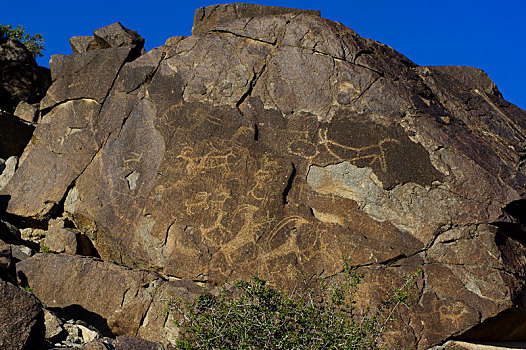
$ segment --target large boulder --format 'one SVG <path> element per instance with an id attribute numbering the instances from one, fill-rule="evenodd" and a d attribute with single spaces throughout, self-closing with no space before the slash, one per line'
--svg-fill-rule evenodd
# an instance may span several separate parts
<path id="1" fill-rule="evenodd" d="M 44 333 L 43 312 L 37 300 L 28 292 L 6 281 L 0 280 L 0 325 L 0 349 L 7 350 L 19 350 L 40 349 L 44 342 Z"/>
<path id="2" fill-rule="evenodd" d="M 95 327 L 105 336 L 136 336 L 151 341 L 158 341 L 166 344 L 174 343 L 177 332 L 172 318 L 162 314 L 172 293 L 185 294 L 191 297 L 198 294 L 201 289 L 191 281 L 181 280 L 168 280 L 154 272 L 142 271 L 135 271 L 125 267 L 91 258 L 54 254 L 38 254 L 16 264 L 17 273 L 31 289 L 34 294 L 47 307 L 66 319 L 82 320 Z"/>
<path id="3" fill-rule="evenodd" d="M 36 106 L 44 95 L 51 82 L 50 69 L 38 66 L 33 56 L 23 44 L 15 40 L 9 40 L 3 39 L 0 43 L 0 158 L 6 159 L 11 156 L 21 156 L 25 147 L 30 140 L 34 129 L 32 124 L 38 113 Z M 13 114 L 19 105 L 18 113 L 22 119 Z"/>
<path id="4" fill-rule="evenodd" d="M 37 103 L 44 95 L 51 82 L 49 69 L 38 66 L 33 56 L 23 44 L 15 40 L 3 40 L 0 44 L 0 110 L 7 112 L 12 113 L 21 101 L 29 103 Z"/>
<path id="5" fill-rule="evenodd" d="M 193 35 L 155 49 L 135 59 L 128 46 L 53 58 L 51 66 L 54 82 L 40 107 L 51 110 L 37 127 L 34 146 L 1 195 L 8 199 L 7 213 L 39 221 L 58 215 L 68 217 L 76 228 L 92 240 L 101 258 L 131 267 L 154 270 L 188 279 L 218 283 L 255 274 L 291 289 L 304 277 L 341 271 L 345 256 L 364 272 L 364 295 L 374 299 L 403 282 L 404 276 L 422 268 L 412 309 L 401 309 L 401 323 L 391 338 L 400 345 L 424 349 L 463 334 L 473 334 L 474 340 L 486 341 L 484 332 L 466 332 L 492 320 L 512 325 L 507 334 L 520 334 L 514 340 L 520 340 L 524 319 L 513 317 L 524 304 L 526 253 L 523 241 L 526 203 L 526 112 L 503 100 L 496 87 L 482 71 L 464 67 L 420 67 L 389 47 L 361 37 L 347 27 L 306 12 L 236 4 L 198 9 Z M 42 256 L 25 260 L 20 267 L 51 265 L 27 274 L 31 281 L 51 280 L 43 273 L 86 263 L 59 260 L 73 258 Z M 117 298 L 97 305 L 95 312 L 110 320 L 122 299 Z M 70 282 L 61 280 L 47 289 L 60 300 Z M 38 295 L 43 282 L 33 282 L 32 287 Z M 123 296 L 121 289 L 106 294 Z M 141 329 L 134 323 L 126 329 Z"/>
<path id="6" fill-rule="evenodd" d="M 123 26 L 119 21 L 105 27 L 95 30 L 93 36 L 75 36 L 70 39 L 70 43 L 73 53 L 82 53 L 87 51 L 98 50 L 109 48 L 130 47 L 135 57 L 144 53 L 144 44 L 145 40 L 138 33 Z"/>

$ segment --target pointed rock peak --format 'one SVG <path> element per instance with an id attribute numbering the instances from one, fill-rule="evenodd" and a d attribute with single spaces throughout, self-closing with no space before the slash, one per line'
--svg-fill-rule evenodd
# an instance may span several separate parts
<path id="1" fill-rule="evenodd" d="M 94 32 L 94 36 L 98 42 L 102 43 L 106 43 L 110 47 L 119 47 L 130 46 L 139 50 L 143 49 L 145 39 L 139 35 L 136 31 L 131 30 L 123 26 L 120 22 L 117 22 L 112 24 L 96 30 Z"/>
<path id="2" fill-rule="evenodd" d="M 321 12 L 318 10 L 310 10 L 271 6 L 267 6 L 255 4 L 237 3 L 228 4 L 214 5 L 198 8 L 195 13 L 192 34 L 202 34 L 211 30 L 217 25 L 243 18 L 258 17 L 272 15 L 295 14 L 303 14 L 315 16 L 321 16 Z"/>
<path id="3" fill-rule="evenodd" d="M 119 22 L 117 22 L 95 30 L 93 36 L 75 36 L 70 39 L 70 43 L 73 53 L 80 53 L 88 51 L 110 48 L 127 47 L 132 47 L 132 49 L 138 53 L 144 53 L 144 47 L 145 39 L 136 32 L 125 27 Z"/>

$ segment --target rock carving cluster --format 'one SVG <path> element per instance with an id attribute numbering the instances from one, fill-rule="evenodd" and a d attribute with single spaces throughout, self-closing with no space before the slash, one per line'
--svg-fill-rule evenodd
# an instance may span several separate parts
<path id="1" fill-rule="evenodd" d="M 49 71 L 34 64 L 16 41 L 0 44 L 0 218 L 0 349 L 31 349 L 58 344 L 94 349 L 150 349 L 170 349 L 177 335 L 172 319 L 161 312 L 171 291 L 192 297 L 204 288 L 256 274 L 283 288 L 292 290 L 303 277 L 329 276 L 341 270 L 346 257 L 366 275 L 359 294 L 363 300 L 376 300 L 417 270 L 422 269 L 410 309 L 400 309 L 399 321 L 389 335 L 390 346 L 420 349 L 470 349 L 468 342 L 526 341 L 525 297 L 526 257 L 526 112 L 504 100 L 493 82 L 480 69 L 465 67 L 421 67 L 386 45 L 361 37 L 343 25 L 323 18 L 315 11 L 235 3 L 197 9 L 192 36 L 168 38 L 166 45 L 144 52 L 144 38 L 118 23 L 96 30 L 93 36 L 71 38 L 73 55 L 53 55 Z"/>

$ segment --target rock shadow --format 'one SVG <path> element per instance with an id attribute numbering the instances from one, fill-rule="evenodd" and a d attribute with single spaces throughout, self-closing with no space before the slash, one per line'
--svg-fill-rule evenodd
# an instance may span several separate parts
<path id="1" fill-rule="evenodd" d="M 79 305 L 76 304 L 61 308 L 48 308 L 49 310 L 54 312 L 58 315 L 65 320 L 80 320 L 97 329 L 100 334 L 105 337 L 109 337 L 114 338 L 115 336 L 111 331 L 109 327 L 106 319 L 98 314 L 88 310 Z"/>

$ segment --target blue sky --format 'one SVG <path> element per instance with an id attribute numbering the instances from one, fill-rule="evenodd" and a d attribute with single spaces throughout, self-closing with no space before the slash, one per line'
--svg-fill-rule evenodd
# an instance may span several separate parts
<path id="1" fill-rule="evenodd" d="M 526 6 L 525 0 L 359 0 L 336 1 L 284 0 L 280 1 L 260 0 L 250 3 L 322 10 L 323 17 L 340 22 L 353 29 L 362 36 L 377 40 L 394 48 L 419 65 L 461 65 L 479 67 L 488 73 L 508 101 L 526 109 Z M 129 0 L 125 1 L 99 0 L 83 1 L 79 0 L 59 1 L 48 0 L 4 1 L 1 7 L 0 24 L 23 24 L 30 33 L 43 33 L 45 40 L 45 56 L 38 60 L 40 64 L 47 66 L 51 54 L 70 54 L 69 37 L 77 35 L 91 35 L 93 30 L 118 21 L 145 37 L 147 50 L 162 45 L 167 38 L 176 35 L 190 35 L 194 12 L 197 7 L 234 1 L 181 1 Z"/>

